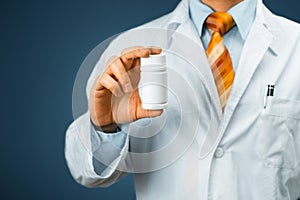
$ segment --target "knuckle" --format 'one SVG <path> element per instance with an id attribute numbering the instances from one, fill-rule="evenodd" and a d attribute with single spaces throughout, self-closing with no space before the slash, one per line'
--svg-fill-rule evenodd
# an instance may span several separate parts
<path id="1" fill-rule="evenodd" d="M 114 61 L 118 59 L 118 57 L 116 56 L 111 56 L 108 60 L 106 64 L 106 67 L 109 67 Z"/>
<path id="2" fill-rule="evenodd" d="M 107 83 L 106 88 L 113 93 L 116 93 L 117 89 L 117 85 L 115 84 L 108 84 Z"/>
<path id="3" fill-rule="evenodd" d="M 124 68 L 123 64 L 120 59 L 119 56 L 112 64 L 111 62 L 111 66 L 110 66 L 113 71 L 118 71 L 123 69 Z"/>
<path id="4" fill-rule="evenodd" d="M 131 52 L 127 52 L 123 54 L 121 54 L 119 58 L 123 61 L 124 61 L 128 60 L 130 56 L 129 57 L 130 53 Z"/>
<path id="5" fill-rule="evenodd" d="M 105 88 L 106 84 L 106 80 L 102 77 L 104 76 L 102 76 L 97 83 L 98 84 L 103 85 Z"/>
<path id="6" fill-rule="evenodd" d="M 114 84 L 111 85 L 110 84 L 108 89 L 113 92 L 116 92 L 117 90 L 117 86 Z"/>

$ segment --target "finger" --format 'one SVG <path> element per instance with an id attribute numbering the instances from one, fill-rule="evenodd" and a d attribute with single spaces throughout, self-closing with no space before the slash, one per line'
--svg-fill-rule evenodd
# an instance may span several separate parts
<path id="1" fill-rule="evenodd" d="M 133 90 L 133 89 L 130 78 L 121 60 L 119 58 L 115 60 L 111 63 L 110 68 L 110 69 L 113 74 L 117 79 L 122 87 L 123 91 L 126 93 L 132 92 Z"/>
<path id="2" fill-rule="evenodd" d="M 140 66 L 136 66 L 134 67 L 127 72 L 130 78 L 130 80 L 134 90 L 137 88 L 140 80 Z"/>
<path id="3" fill-rule="evenodd" d="M 150 54 L 151 53 L 149 49 L 145 48 L 141 48 L 139 49 L 133 50 L 123 54 L 119 57 L 121 57 L 121 59 L 125 59 L 130 60 L 143 57 L 148 57 Z"/>
<path id="4" fill-rule="evenodd" d="M 128 70 L 133 67 L 140 65 L 140 59 L 138 58 L 142 58 L 149 57 L 149 55 L 154 54 L 159 54 L 162 52 L 162 48 L 154 46 L 150 46 L 146 48 L 145 48 L 141 46 L 133 46 L 135 47 L 130 47 L 123 50 L 121 56 L 120 55 L 121 60 L 124 64 L 127 70 Z"/>
<path id="5" fill-rule="evenodd" d="M 161 53 L 162 52 L 162 48 L 154 46 L 150 46 L 144 49 L 148 49 L 151 55 L 156 55 Z M 130 62 L 131 66 L 132 67 L 140 66 L 140 59 L 133 59 L 131 63 Z"/>
<path id="6" fill-rule="evenodd" d="M 155 54 L 153 55 L 157 54 L 160 54 L 162 52 L 162 48 L 154 46 L 150 46 L 146 48 L 150 50 L 150 54 L 152 55 Z"/>
<path id="7" fill-rule="evenodd" d="M 142 58 L 149 57 L 149 56 L 151 52 L 149 49 L 145 48 L 139 48 L 141 49 L 136 49 L 125 53 L 120 56 L 121 61 L 125 64 L 124 65 L 128 71 L 132 66 L 132 62 L 133 64 L 134 59 L 138 58 Z"/>
<path id="8" fill-rule="evenodd" d="M 112 94 L 118 97 L 120 97 L 124 94 L 123 93 L 120 86 L 117 81 L 107 74 L 105 73 L 103 74 L 102 74 L 100 79 L 99 80 L 100 83 L 98 84 L 100 85 L 112 92 Z M 97 88 L 96 89 L 97 91 Z"/>
<path id="9" fill-rule="evenodd" d="M 123 49 L 121 55 L 122 55 L 135 50 L 145 48 L 142 46 L 134 46 L 130 47 Z"/>
<path id="10" fill-rule="evenodd" d="M 154 46 L 152 46 L 145 48 L 139 47 L 129 48 L 126 50 L 121 54 L 121 58 L 124 58 L 129 60 L 142 57 L 147 57 L 151 54 L 160 54 L 162 52 L 162 48 Z"/>
<path id="11" fill-rule="evenodd" d="M 103 89 L 104 89 L 104 87 L 101 83 L 101 79 L 103 75 L 103 74 L 108 73 L 106 74 L 110 74 L 112 73 L 108 71 L 110 70 L 108 70 L 111 63 L 117 59 L 119 58 L 117 56 L 113 56 L 111 57 L 110 57 L 106 64 L 106 68 L 104 72 L 98 76 L 96 80 L 95 81 L 93 86 L 94 90 L 99 91 Z"/>
<path id="12" fill-rule="evenodd" d="M 145 48 L 146 47 L 140 46 L 135 46 L 131 47 L 123 49 L 122 53 L 121 54 L 123 55 L 136 50 L 143 49 L 148 49 L 150 52 L 150 54 L 160 54 L 162 52 L 162 48 L 161 47 L 153 46 L 149 46 Z"/>

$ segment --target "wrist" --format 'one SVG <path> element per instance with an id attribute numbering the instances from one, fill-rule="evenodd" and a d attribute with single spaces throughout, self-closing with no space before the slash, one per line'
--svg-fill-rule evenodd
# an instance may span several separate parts
<path id="1" fill-rule="evenodd" d="M 116 123 L 112 123 L 107 125 L 101 126 L 95 125 L 91 119 L 90 121 L 92 125 L 95 129 L 95 130 L 104 132 L 105 133 L 116 133 L 116 132 L 120 131 L 120 129 Z"/>

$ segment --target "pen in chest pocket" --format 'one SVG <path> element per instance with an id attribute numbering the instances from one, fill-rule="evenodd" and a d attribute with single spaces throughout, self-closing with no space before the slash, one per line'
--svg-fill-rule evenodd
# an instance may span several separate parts
<path id="1" fill-rule="evenodd" d="M 266 109 L 268 98 L 268 97 L 273 96 L 274 96 L 274 90 L 275 86 L 273 85 L 267 85 L 265 89 L 264 100 L 264 109 Z"/>

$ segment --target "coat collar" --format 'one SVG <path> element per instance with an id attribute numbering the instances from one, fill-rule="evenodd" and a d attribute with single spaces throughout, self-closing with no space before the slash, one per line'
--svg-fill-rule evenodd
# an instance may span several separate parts
<path id="1" fill-rule="evenodd" d="M 272 41 L 270 44 L 270 48 L 276 56 L 277 55 L 280 50 L 280 42 L 276 42 L 279 37 L 279 33 L 278 24 L 274 23 L 274 14 L 269 11 L 261 1 L 262 0 L 259 0 L 259 4 L 258 11 L 256 12 L 260 13 L 260 18 L 261 22 L 266 29 L 271 35 L 272 39 Z"/>
<path id="2" fill-rule="evenodd" d="M 175 23 L 180 24 L 181 24 L 186 21 L 190 19 L 189 16 L 189 0 L 181 0 L 181 1 L 177 6 L 173 12 L 171 13 L 170 14 L 169 24 Z"/>
<path id="3" fill-rule="evenodd" d="M 169 14 L 168 23 L 168 27 L 171 27 L 171 29 L 175 30 L 181 25 L 187 22 L 187 21 L 191 21 L 189 13 L 189 0 L 181 0 L 181 1 L 175 9 L 174 11 Z M 276 36 L 278 31 L 276 26 L 277 25 L 273 23 L 272 19 L 274 16 L 265 6 L 262 1 L 263 0 L 257 0 L 257 11 L 255 23 L 259 23 L 263 24 L 268 31 L 273 35 Z M 278 52 L 278 51 L 280 47 L 276 44 L 278 43 L 272 43 L 270 47 L 274 52 Z"/>
<path id="4" fill-rule="evenodd" d="M 243 40 L 245 40 L 248 34 L 255 17 L 256 12 L 257 0 L 244 0 L 227 11 L 233 18 L 237 27 L 237 29 L 241 36 Z M 196 27 L 201 38 L 201 36 L 203 32 L 202 28 L 206 26 L 204 24 L 206 19 L 210 14 L 214 12 L 214 10 L 208 6 L 204 4 L 199 0 L 189 0 L 189 10 L 190 16 Z"/>

